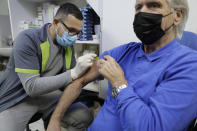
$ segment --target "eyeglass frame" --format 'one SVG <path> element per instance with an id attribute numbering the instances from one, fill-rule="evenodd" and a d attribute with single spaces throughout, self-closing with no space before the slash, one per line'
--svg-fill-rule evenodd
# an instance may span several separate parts
<path id="1" fill-rule="evenodd" d="M 68 34 L 71 36 L 77 36 L 78 38 L 81 37 L 82 33 L 82 31 L 76 32 L 77 31 L 72 31 L 72 29 L 70 29 L 61 19 L 60 22 L 68 31 Z M 74 33 L 76 34 L 73 34 Z"/>

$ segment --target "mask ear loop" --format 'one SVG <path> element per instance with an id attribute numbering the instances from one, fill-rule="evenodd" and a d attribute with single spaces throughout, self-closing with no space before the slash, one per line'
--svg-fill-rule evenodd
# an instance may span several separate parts
<path id="1" fill-rule="evenodd" d="M 174 22 L 173 24 L 163 31 L 166 32 L 170 29 L 170 28 L 174 26 Z"/>
<path id="2" fill-rule="evenodd" d="M 171 12 L 163 16 L 164 17 L 171 15 L 173 12 L 171 10 Z"/>
<path id="3" fill-rule="evenodd" d="M 62 28 L 64 32 L 66 32 L 63 27 L 61 23 L 61 28 Z"/>
<path id="4" fill-rule="evenodd" d="M 56 35 L 58 35 L 57 29 L 55 29 L 56 31 Z"/>
<path id="5" fill-rule="evenodd" d="M 170 29 L 170 28 L 174 26 L 174 22 L 173 24 L 168 27 L 168 28 L 163 31 L 166 32 Z M 162 16 L 164 17 L 168 16 L 174 13 L 174 8 L 173 11 L 172 11 L 166 15 Z"/>
<path id="6" fill-rule="evenodd" d="M 74 37 L 70 35 L 69 32 L 65 31 L 62 25 L 61 26 L 62 30 L 63 28 L 64 33 L 67 33 L 69 36 Z"/>
<path id="7" fill-rule="evenodd" d="M 59 35 L 60 37 L 59 32 L 57 29 L 59 28 L 59 25 L 56 29 L 56 35 Z M 65 31 L 62 26 L 61 24 L 61 27 L 64 31 L 65 33 Z"/>
<path id="8" fill-rule="evenodd" d="M 57 28 L 58 30 L 58 26 L 55 30 L 56 30 L 56 35 L 59 35 L 58 32 Z"/>

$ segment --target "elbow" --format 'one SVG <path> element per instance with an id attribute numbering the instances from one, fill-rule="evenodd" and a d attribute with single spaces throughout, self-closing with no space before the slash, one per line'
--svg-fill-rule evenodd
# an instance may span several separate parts
<path id="1" fill-rule="evenodd" d="M 27 83 L 23 84 L 24 89 L 27 95 L 31 97 L 35 97 L 39 95 L 40 95 L 38 91 L 39 90 L 36 90 L 35 86 L 35 82 L 31 83 L 33 82 L 25 82 Z"/>
<path id="2" fill-rule="evenodd" d="M 24 89 L 27 95 L 31 97 L 35 97 L 41 94 L 39 94 L 39 93 L 35 91 L 35 89 L 30 86 L 25 86 Z"/>
<path id="3" fill-rule="evenodd" d="M 26 94 L 31 97 L 35 97 L 39 95 L 38 94 L 34 92 L 29 90 L 25 90 Z"/>

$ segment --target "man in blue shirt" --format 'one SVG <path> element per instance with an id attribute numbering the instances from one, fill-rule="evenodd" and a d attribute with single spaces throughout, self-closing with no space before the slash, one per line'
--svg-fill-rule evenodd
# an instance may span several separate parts
<path id="1" fill-rule="evenodd" d="M 88 129 L 88 131 L 182 131 L 186 130 L 192 121 L 196 118 L 197 114 L 197 52 L 180 44 L 177 39 L 180 39 L 181 37 L 188 14 L 188 4 L 186 0 L 136 0 L 136 6 L 135 4 L 136 13 L 134 23 L 134 30 L 137 36 L 143 43 L 137 43 L 133 42 L 126 44 L 105 52 L 100 57 L 101 59 L 94 64 L 87 74 L 70 84 L 64 92 L 52 116 L 48 129 L 48 131 L 55 129 L 58 131 L 58 124 L 62 117 L 64 112 L 72 102 L 79 94 L 83 86 L 96 79 L 101 75 L 109 80 L 109 87 L 107 97 L 104 104 L 92 124 Z M 67 95 L 72 93 L 72 96 Z"/>

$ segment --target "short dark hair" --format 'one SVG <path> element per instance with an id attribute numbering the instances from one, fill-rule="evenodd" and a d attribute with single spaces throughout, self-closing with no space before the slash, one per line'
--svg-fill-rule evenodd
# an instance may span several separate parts
<path id="1" fill-rule="evenodd" d="M 58 8 L 57 12 L 55 16 L 55 19 L 64 19 L 70 14 L 76 17 L 77 19 L 82 20 L 83 20 L 83 17 L 81 12 L 77 6 L 71 3 L 66 3 L 62 5 L 61 5 L 59 9 Z"/>

